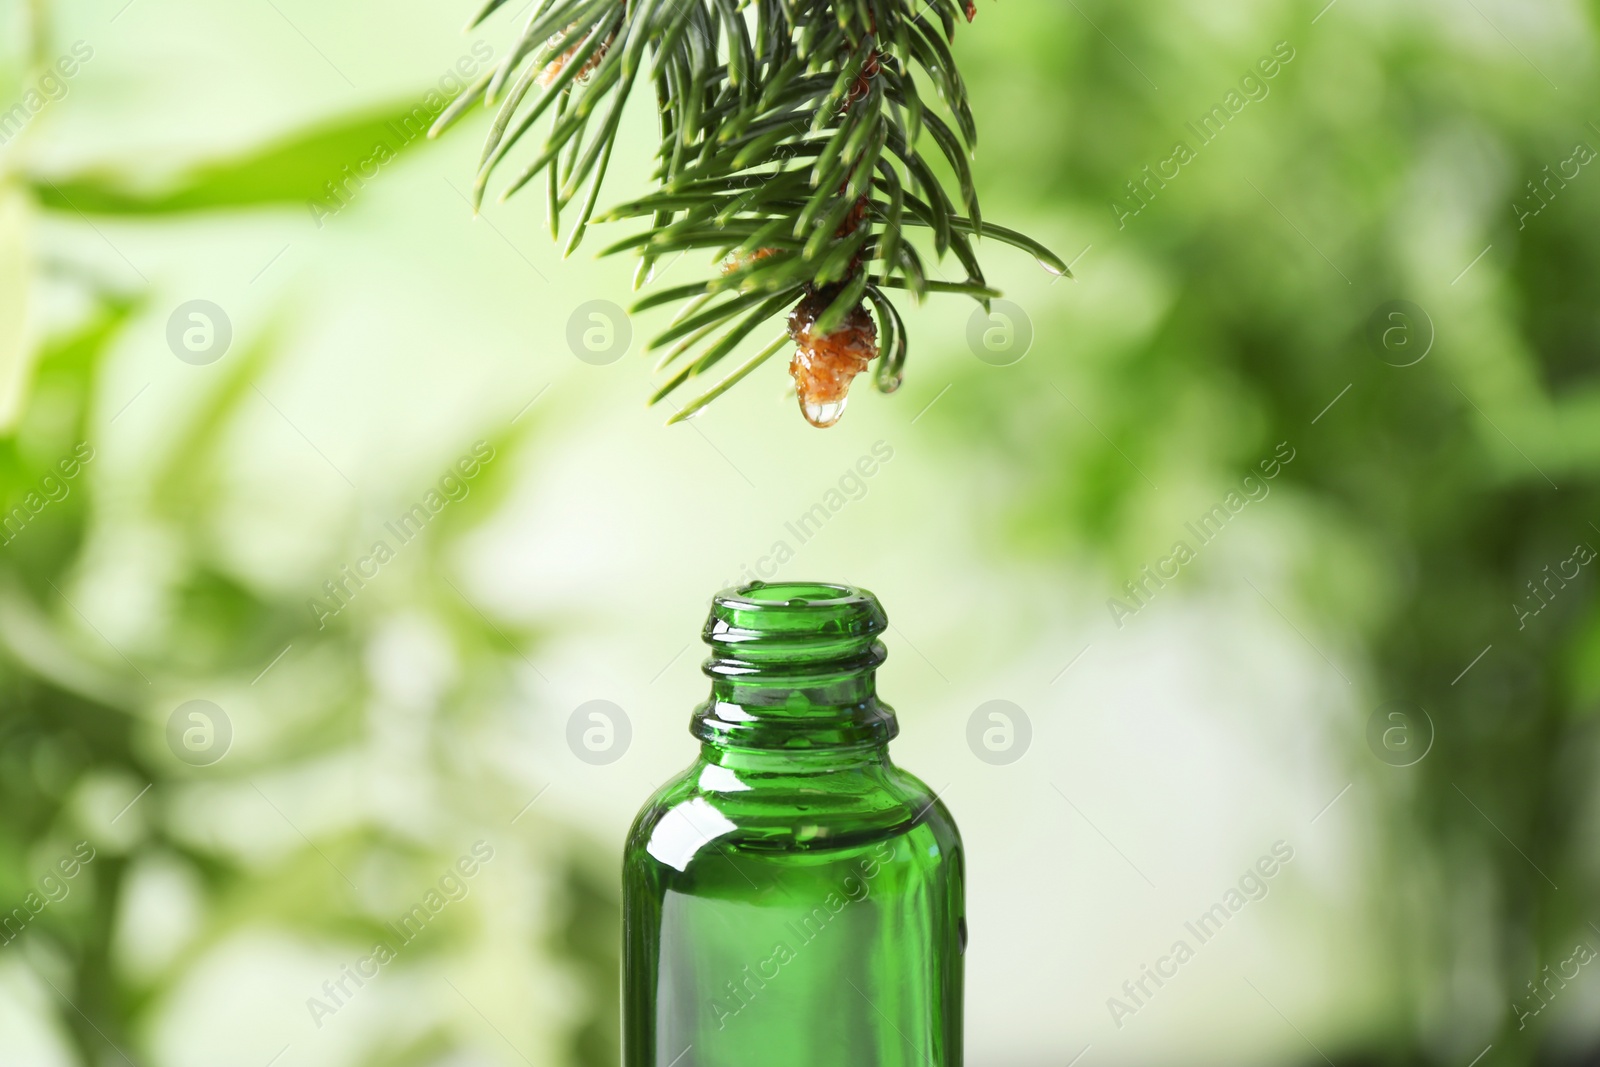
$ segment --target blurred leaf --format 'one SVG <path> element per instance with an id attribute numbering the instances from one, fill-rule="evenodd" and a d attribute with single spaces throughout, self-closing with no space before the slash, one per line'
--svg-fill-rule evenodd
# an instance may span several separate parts
<path id="1" fill-rule="evenodd" d="M 29 295 L 32 263 L 28 241 L 31 230 L 29 223 L 30 207 L 25 192 L 11 185 L 0 185 L 0 430 L 10 426 L 18 414 L 34 351 L 29 305 Z"/>
<path id="2" fill-rule="evenodd" d="M 207 403 L 196 411 L 190 424 L 174 432 L 164 460 L 151 465 L 152 504 L 165 516 L 186 522 L 210 503 L 209 494 L 200 490 L 210 487 L 210 466 L 200 462 L 196 457 L 216 457 L 221 451 L 219 440 L 237 416 L 241 405 L 259 395 L 256 385 L 264 369 L 277 354 L 276 335 L 269 333 L 255 339 L 236 357 L 229 357 L 222 364 L 225 377 Z"/>
<path id="3" fill-rule="evenodd" d="M 362 184 L 400 152 L 423 141 L 433 114 L 413 100 L 299 132 L 259 149 L 228 158 L 200 163 L 159 186 L 134 176 L 112 171 L 93 171 L 66 178 L 33 177 L 33 188 L 43 206 L 51 209 L 90 214 L 147 215 L 321 202 L 337 204 L 332 195 L 344 180 Z"/>
<path id="4" fill-rule="evenodd" d="M 83 467 L 92 464 L 96 452 L 90 438 L 90 415 L 96 376 L 109 347 L 134 309 L 132 303 L 103 303 L 96 315 L 71 334 L 52 338 L 39 348 L 35 381 L 17 432 L 0 438 L 0 548 L 36 598 L 43 599 L 51 593 L 44 577 L 62 572 L 79 550 L 84 533 L 88 476 Z M 29 497 L 48 501 L 35 514 L 23 504 Z M 15 509 L 21 507 L 28 518 L 19 522 Z"/>

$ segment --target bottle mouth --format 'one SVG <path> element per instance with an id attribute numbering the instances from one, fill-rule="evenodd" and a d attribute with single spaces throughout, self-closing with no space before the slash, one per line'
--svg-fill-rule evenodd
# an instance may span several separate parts
<path id="1" fill-rule="evenodd" d="M 725 590 L 714 597 L 702 637 L 716 654 L 707 665 L 707 673 L 726 673 L 712 668 L 722 661 L 741 661 L 750 665 L 788 663 L 800 669 L 827 664 L 844 667 L 843 661 L 865 658 L 881 662 L 885 655 L 876 637 L 887 629 L 887 616 L 873 593 L 855 586 L 821 582 L 789 582 L 767 583 L 757 581 Z"/>
<path id="2" fill-rule="evenodd" d="M 876 698 L 874 671 L 888 656 L 878 636 L 888 628 L 887 616 L 874 594 L 858 587 L 826 582 L 753 582 L 719 592 L 713 599 L 703 636 L 712 653 L 702 667 L 713 683 L 711 699 L 697 709 L 691 731 L 703 741 L 740 747 L 789 750 L 884 743 L 894 736 L 897 728 L 892 710 Z"/>

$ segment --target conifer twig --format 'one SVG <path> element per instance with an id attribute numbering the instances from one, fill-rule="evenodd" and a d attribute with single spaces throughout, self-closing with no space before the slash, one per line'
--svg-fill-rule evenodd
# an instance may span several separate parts
<path id="1" fill-rule="evenodd" d="M 983 221 L 968 159 L 978 136 L 964 86 L 949 49 L 959 17 L 973 18 L 969 0 L 837 0 L 538 0 L 493 76 L 472 86 L 430 131 L 436 136 L 479 99 L 496 109 L 473 188 L 476 208 L 492 176 L 514 152 L 524 157 L 501 193 L 502 200 L 544 173 L 553 234 L 568 217 L 567 254 L 578 246 L 590 223 L 642 218 L 647 228 L 607 245 L 601 254 L 632 250 L 641 258 L 637 284 L 645 283 L 663 257 L 697 252 L 714 265 L 707 279 L 642 298 L 635 311 L 672 301 L 689 303 L 646 347 L 673 347 L 662 366 L 703 345 L 650 399 L 653 404 L 716 366 L 764 322 L 790 306 L 789 335 L 798 345 L 791 365 L 804 415 L 816 425 L 830 425 L 842 411 L 850 380 L 886 347 L 874 383 L 885 393 L 899 387 L 906 353 L 906 328 L 885 290 L 964 293 L 985 305 L 998 294 L 985 282 L 973 240 L 985 236 L 1022 249 L 1057 274 L 1071 274 L 1059 257 L 1025 235 Z M 660 133 L 650 194 L 595 212 L 626 101 L 642 73 L 654 83 Z M 935 279 L 905 232 L 910 226 L 929 232 L 936 257 L 951 251 L 967 275 L 959 283 Z M 679 408 L 672 422 L 692 416 L 779 350 L 770 343 L 707 391 Z M 488 0 L 469 26 L 477 26 L 506 2 Z"/>

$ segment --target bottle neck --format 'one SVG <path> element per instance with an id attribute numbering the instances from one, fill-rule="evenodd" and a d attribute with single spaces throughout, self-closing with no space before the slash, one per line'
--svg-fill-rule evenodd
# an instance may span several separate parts
<path id="1" fill-rule="evenodd" d="M 747 786 L 758 779 L 754 776 L 767 779 L 801 777 L 818 774 L 836 774 L 842 772 L 873 772 L 891 765 L 887 742 L 869 742 L 857 745 L 841 745 L 801 748 L 755 747 L 733 744 L 719 739 L 701 742 L 701 758 L 704 763 L 731 771 Z"/>
<path id="2" fill-rule="evenodd" d="M 703 668 L 712 682 L 710 698 L 695 711 L 690 731 L 708 747 L 734 753 L 733 759 L 761 759 L 737 753 L 779 752 L 791 757 L 807 752 L 828 752 L 823 761 L 857 758 L 857 753 L 878 752 L 898 732 L 893 710 L 877 698 L 875 672 L 888 655 L 877 637 L 888 623 L 875 598 L 861 590 L 815 583 L 751 584 L 717 596 L 703 635 L 713 652 Z"/>

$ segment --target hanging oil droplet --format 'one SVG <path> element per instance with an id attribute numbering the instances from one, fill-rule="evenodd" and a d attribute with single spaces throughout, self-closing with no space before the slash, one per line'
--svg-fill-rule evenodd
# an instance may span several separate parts
<path id="1" fill-rule="evenodd" d="M 814 329 L 817 320 L 838 294 L 835 288 L 808 293 L 796 306 L 789 317 L 789 331 L 797 346 L 790 367 L 802 413 L 811 425 L 822 428 L 834 425 L 842 415 L 851 381 L 878 355 L 876 326 L 863 305 L 859 304 L 845 315 L 839 326 L 824 335 Z"/>
<path id="2" fill-rule="evenodd" d="M 800 397 L 800 407 L 804 417 L 812 426 L 819 428 L 831 427 L 841 419 L 847 403 L 847 397 L 832 401 L 813 401 Z"/>

